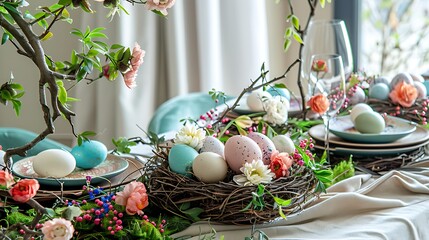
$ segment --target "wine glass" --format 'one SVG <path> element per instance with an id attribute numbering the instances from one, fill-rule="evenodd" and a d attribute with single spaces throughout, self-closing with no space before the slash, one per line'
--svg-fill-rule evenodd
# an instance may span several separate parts
<path id="1" fill-rule="evenodd" d="M 317 54 L 336 54 L 342 56 L 344 71 L 346 79 L 350 76 L 353 70 L 353 61 L 349 38 L 345 24 L 343 20 L 332 19 L 334 20 L 315 20 L 310 22 L 307 30 L 304 36 L 304 44 L 301 57 L 302 64 L 301 73 L 301 78 L 305 81 L 309 81 L 309 67 L 311 64 L 311 56 Z M 312 89 L 308 88 L 308 95 L 311 96 Z"/>
<path id="2" fill-rule="evenodd" d="M 346 94 L 346 89 L 344 69 L 341 55 L 335 54 L 316 54 L 311 57 L 309 67 L 308 65 L 309 79 L 309 86 L 311 89 L 312 95 L 308 102 L 310 109 L 315 113 L 320 115 L 323 120 L 325 128 L 325 149 L 327 152 L 327 159 L 329 163 L 329 127 L 330 119 L 336 115 L 344 103 Z"/>

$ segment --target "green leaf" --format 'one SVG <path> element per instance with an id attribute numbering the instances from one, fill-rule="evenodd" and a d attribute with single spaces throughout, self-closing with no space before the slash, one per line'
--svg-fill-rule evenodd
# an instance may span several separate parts
<path id="1" fill-rule="evenodd" d="M 282 218 L 286 220 L 287 218 L 283 211 L 282 212 L 282 208 L 283 207 L 279 206 L 279 214 Z"/>
<path id="2" fill-rule="evenodd" d="M 292 28 L 291 29 L 290 27 L 286 29 L 285 34 L 285 38 L 290 38 L 290 36 L 291 36 L 293 31 Z"/>
<path id="3" fill-rule="evenodd" d="M 76 217 L 80 216 L 82 214 L 82 210 L 78 207 L 74 206 L 69 206 L 62 212 L 61 216 L 66 219 L 70 221 L 74 219 Z"/>
<path id="4" fill-rule="evenodd" d="M 298 43 L 303 44 L 303 42 L 300 35 L 296 32 L 294 30 L 293 35 L 294 38 Z"/>
<path id="5" fill-rule="evenodd" d="M 2 99 L 7 100 L 12 100 L 12 96 L 8 90 L 3 90 L 2 89 L 1 94 Z"/>
<path id="6" fill-rule="evenodd" d="M 284 51 L 287 52 L 291 44 L 291 40 L 289 39 L 285 39 L 283 49 L 284 47 Z"/>
<path id="7" fill-rule="evenodd" d="M 6 2 L 2 2 L 3 6 L 8 12 L 12 12 L 18 14 L 19 14 L 19 11 L 15 8 L 17 8 L 17 4 Z"/>
<path id="8" fill-rule="evenodd" d="M 275 202 L 280 206 L 283 207 L 289 206 L 291 204 L 292 200 L 293 199 L 289 199 L 285 200 L 278 197 L 273 197 Z"/>
<path id="9" fill-rule="evenodd" d="M 18 100 L 11 100 L 13 105 L 13 109 L 15 110 L 16 116 L 19 116 L 20 114 L 21 105 L 22 105 L 20 101 Z"/>
<path id="10" fill-rule="evenodd" d="M 325 6 L 325 0 L 319 0 L 319 2 L 322 8 L 326 7 Z"/>
<path id="11" fill-rule="evenodd" d="M 40 40 L 45 41 L 53 37 L 53 33 L 49 31 L 49 32 Z"/>
<path id="12" fill-rule="evenodd" d="M 4 45 L 9 39 L 9 34 L 5 32 L 4 32 L 2 36 L 1 46 L 2 45 Z"/>
<path id="13" fill-rule="evenodd" d="M 291 20 L 293 25 L 296 30 L 299 30 L 299 19 L 294 15 L 292 15 Z"/>
<path id="14" fill-rule="evenodd" d="M 198 216 L 203 212 L 205 211 L 201 208 L 199 208 L 195 207 L 195 208 L 188 209 L 183 211 L 182 212 L 188 216 L 194 221 L 197 221 L 201 219 Z"/>
<path id="15" fill-rule="evenodd" d="M 58 88 L 58 99 L 63 105 L 66 104 L 67 100 L 67 91 L 64 86 L 62 80 L 58 80 L 56 81 Z"/>
<path id="16" fill-rule="evenodd" d="M 258 196 L 262 196 L 264 194 L 265 188 L 262 184 L 258 184 L 257 193 Z"/>
<path id="17" fill-rule="evenodd" d="M 88 37 L 91 38 L 98 38 L 96 37 L 101 38 L 107 38 L 107 37 L 104 33 L 96 32 L 91 32 Z"/>
<path id="18" fill-rule="evenodd" d="M 22 92 L 18 93 L 12 97 L 15 99 L 21 98 L 25 93 L 26 92 Z"/>
<path id="19" fill-rule="evenodd" d="M 70 5 L 72 2 L 72 0 L 59 0 L 58 4 L 65 6 Z"/>
<path id="20" fill-rule="evenodd" d="M 55 217 L 55 215 L 56 215 L 54 210 L 51 208 L 45 208 L 47 215 L 51 217 Z"/>

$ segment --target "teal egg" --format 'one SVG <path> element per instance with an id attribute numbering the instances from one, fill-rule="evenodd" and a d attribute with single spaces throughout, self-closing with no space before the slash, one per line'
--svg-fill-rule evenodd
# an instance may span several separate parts
<path id="1" fill-rule="evenodd" d="M 360 133 L 373 134 L 377 134 L 383 131 L 385 127 L 385 122 L 383 118 L 379 113 L 372 111 L 370 112 L 364 112 L 359 114 L 355 119 L 355 124 L 354 122 L 355 129 L 359 131 Z"/>
<path id="2" fill-rule="evenodd" d="M 198 154 L 198 152 L 193 148 L 189 146 L 182 144 L 175 144 L 170 150 L 168 158 L 168 162 L 171 170 L 172 171 L 179 174 L 184 175 L 189 177 L 192 176 L 192 165 L 195 158 Z"/>
<path id="3" fill-rule="evenodd" d="M 71 154 L 75 157 L 76 161 L 76 167 L 84 169 L 90 169 L 95 167 L 104 162 L 107 156 L 107 147 L 103 143 L 93 140 L 88 141 L 84 141 L 80 146 L 78 145 L 72 148 Z"/>
<path id="4" fill-rule="evenodd" d="M 266 91 L 269 93 L 274 97 L 277 96 L 282 96 L 289 100 L 290 100 L 290 93 L 288 89 L 284 88 L 271 87 Z"/>
<path id="5" fill-rule="evenodd" d="M 369 92 L 369 94 L 368 92 L 370 98 L 373 98 L 381 100 L 386 100 L 389 98 L 389 94 L 390 90 L 388 85 L 384 83 L 377 83 L 370 87 Z"/>

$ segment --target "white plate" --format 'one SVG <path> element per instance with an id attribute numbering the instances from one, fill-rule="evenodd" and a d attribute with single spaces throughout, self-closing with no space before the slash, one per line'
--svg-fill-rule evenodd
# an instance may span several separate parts
<path id="1" fill-rule="evenodd" d="M 333 134 L 329 134 L 329 140 L 330 144 L 335 144 L 339 146 L 343 146 L 357 148 L 365 148 L 363 149 L 371 148 L 375 148 L 379 149 L 384 148 L 395 148 L 418 144 L 422 142 L 425 142 L 429 140 L 429 131 L 423 127 L 417 126 L 416 130 L 410 134 L 393 142 L 387 143 L 361 143 L 349 142 Z M 325 132 L 323 123 L 310 128 L 308 134 L 316 140 L 324 142 L 324 134 Z"/>
<path id="2" fill-rule="evenodd" d="M 336 135 L 343 139 L 351 142 L 366 143 L 386 143 L 393 142 L 406 136 L 414 132 L 416 128 L 416 124 L 410 121 L 403 119 L 395 117 L 389 116 L 386 117 L 386 126 L 382 132 L 375 134 L 360 133 L 354 128 L 354 124 L 351 120 L 350 115 L 345 116 L 341 116 L 330 120 L 329 130 Z"/>

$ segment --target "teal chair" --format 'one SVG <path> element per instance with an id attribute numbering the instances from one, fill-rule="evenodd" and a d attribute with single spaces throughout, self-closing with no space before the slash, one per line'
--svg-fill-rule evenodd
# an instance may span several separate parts
<path id="1" fill-rule="evenodd" d="M 179 120 L 187 118 L 198 119 L 200 115 L 205 113 L 217 105 L 208 93 L 199 92 L 195 92 L 184 95 L 179 96 L 172 98 L 160 105 L 154 114 L 150 122 L 148 127 L 148 131 L 158 134 L 166 133 L 166 132 L 179 130 L 184 124 Z M 227 97 L 226 100 L 232 99 L 232 97 Z"/>
<path id="2" fill-rule="evenodd" d="M 38 136 L 36 133 L 22 129 L 16 128 L 0 128 L 0 144 L 4 151 L 10 148 L 20 147 L 28 143 Z M 71 152 L 71 148 L 65 145 L 55 141 L 46 138 L 38 143 L 31 149 L 27 153 L 27 157 L 36 155 L 40 152 L 49 149 L 63 149 Z M 16 155 L 12 157 L 14 161 L 22 159 L 22 157 Z"/>

